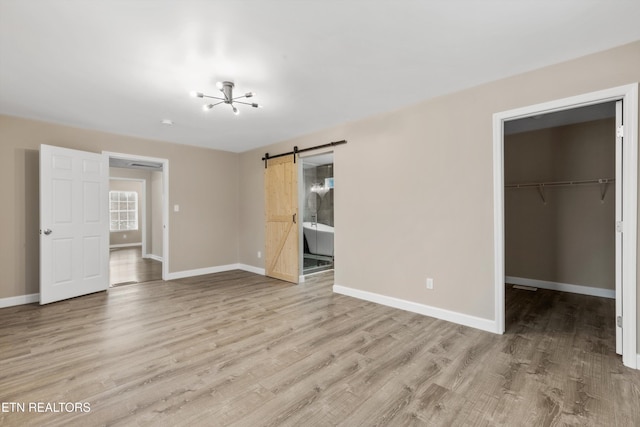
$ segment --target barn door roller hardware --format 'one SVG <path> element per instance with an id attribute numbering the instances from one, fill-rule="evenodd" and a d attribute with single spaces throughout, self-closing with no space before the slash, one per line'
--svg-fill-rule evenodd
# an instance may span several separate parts
<path id="1" fill-rule="evenodd" d="M 272 156 L 269 155 L 269 153 L 265 153 L 264 157 L 262 159 L 265 163 L 265 170 L 268 166 L 268 160 L 289 155 L 293 155 L 294 163 L 296 162 L 296 158 L 297 154 L 309 151 L 314 150 L 331 147 L 347 143 L 347 140 L 342 140 L 338 141 L 332 142 L 325 144 L 316 146 L 302 149 L 298 149 L 298 147 L 294 145 L 293 151 Z"/>

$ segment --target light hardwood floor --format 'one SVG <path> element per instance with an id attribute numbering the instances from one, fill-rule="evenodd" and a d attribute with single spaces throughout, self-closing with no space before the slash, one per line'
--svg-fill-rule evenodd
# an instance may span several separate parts
<path id="1" fill-rule="evenodd" d="M 297 286 L 241 271 L 234 271 L 180 280 L 116 287 L 104 292 L 44 306 L 30 305 L 0 309 L 0 402 L 89 402 L 89 413 L 0 413 L 0 425 L 67 426 L 119 425 L 252 426 L 405 426 L 498 426 L 640 426 L 640 372 L 625 368 L 614 354 L 613 300 L 540 290 L 536 293 L 507 289 L 508 333 L 500 336 L 332 293 L 333 272 L 322 273 Z"/>
<path id="2" fill-rule="evenodd" d="M 146 258 L 142 258 L 141 247 L 135 247 L 119 248 L 110 250 L 110 285 L 114 286 L 118 285 L 140 283 L 162 279 L 162 263 L 156 260 Z"/>

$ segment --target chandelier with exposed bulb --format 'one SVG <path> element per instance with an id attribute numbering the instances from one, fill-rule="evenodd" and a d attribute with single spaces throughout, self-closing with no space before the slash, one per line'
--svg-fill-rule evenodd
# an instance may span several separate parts
<path id="1" fill-rule="evenodd" d="M 223 81 L 216 84 L 217 88 L 221 91 L 224 97 L 220 97 L 207 95 L 201 92 L 191 92 L 191 97 L 201 98 L 205 98 L 219 100 L 219 102 L 211 103 L 203 105 L 203 110 L 207 111 L 213 108 L 214 106 L 222 104 L 227 104 L 231 106 L 232 110 L 235 115 L 239 115 L 239 109 L 233 104 L 241 104 L 248 105 L 255 108 L 261 108 L 260 104 L 241 101 L 237 101 L 240 99 L 247 98 L 251 98 L 255 96 L 255 92 L 248 92 L 243 95 L 234 98 L 233 93 L 234 83 L 229 81 Z"/>

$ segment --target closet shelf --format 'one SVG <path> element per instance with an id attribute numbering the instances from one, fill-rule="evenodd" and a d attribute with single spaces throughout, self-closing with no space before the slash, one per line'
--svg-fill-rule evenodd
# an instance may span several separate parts
<path id="1" fill-rule="evenodd" d="M 601 178 L 599 179 L 585 180 L 563 181 L 535 182 L 525 183 L 509 184 L 505 185 L 505 188 L 512 188 L 516 189 L 523 188 L 537 188 L 538 191 L 544 204 L 546 203 L 545 187 L 556 187 L 582 185 L 592 185 L 596 184 L 600 185 L 601 201 L 603 204 L 609 184 L 615 182 L 615 179 L 611 178 Z"/>

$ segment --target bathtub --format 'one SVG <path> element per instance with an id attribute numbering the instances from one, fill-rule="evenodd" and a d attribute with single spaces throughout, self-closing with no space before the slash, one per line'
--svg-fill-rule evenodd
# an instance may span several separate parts
<path id="1" fill-rule="evenodd" d="M 307 222 L 303 222 L 303 232 L 309 248 L 310 253 L 318 255 L 333 256 L 334 244 L 334 227 L 328 225 L 317 223 Z"/>

